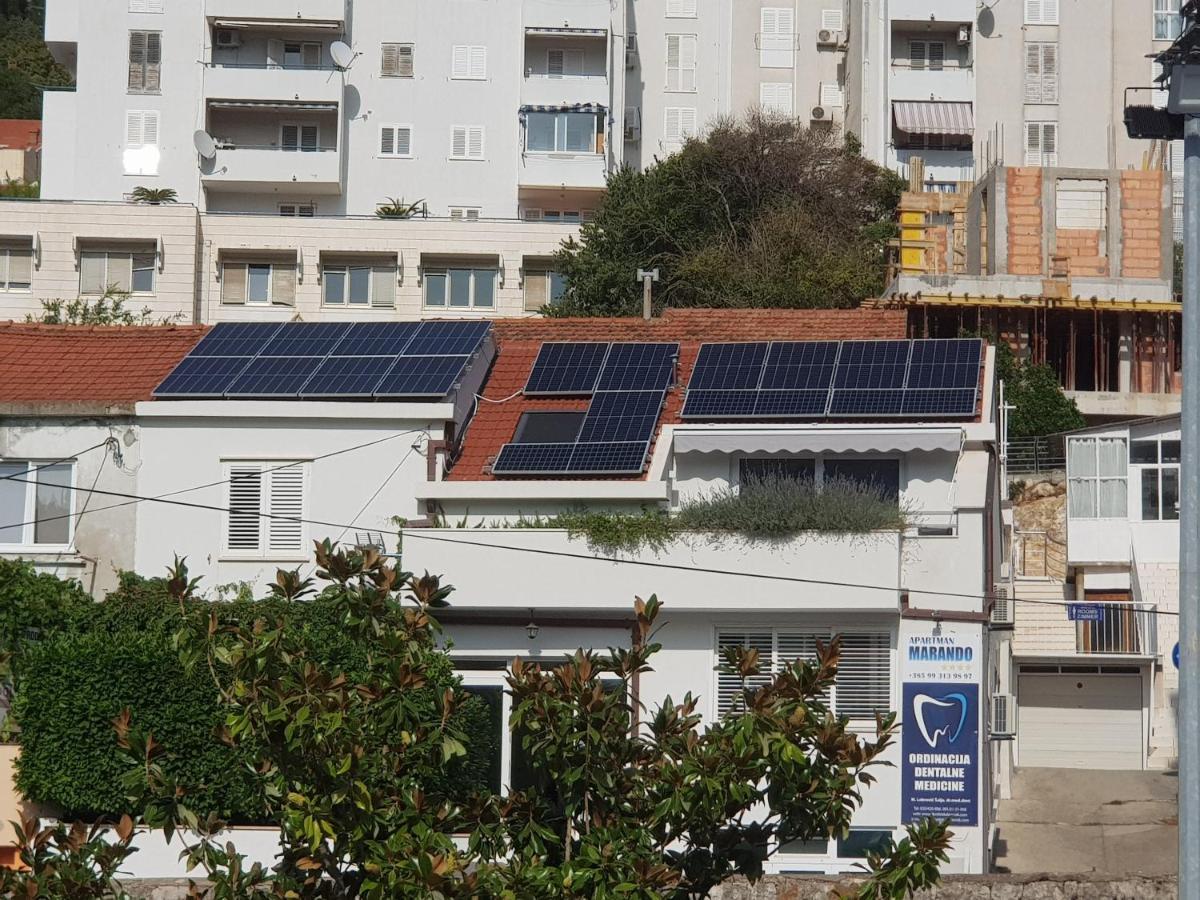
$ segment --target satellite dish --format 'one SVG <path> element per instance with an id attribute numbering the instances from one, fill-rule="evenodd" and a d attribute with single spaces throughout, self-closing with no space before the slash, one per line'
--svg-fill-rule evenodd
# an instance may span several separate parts
<path id="1" fill-rule="evenodd" d="M 212 137 L 204 130 L 196 130 L 193 136 L 193 144 L 198 154 L 205 159 L 212 159 L 216 154 L 216 146 Z"/>
<path id="2" fill-rule="evenodd" d="M 349 45 L 342 41 L 335 41 L 330 46 L 330 54 L 335 64 L 340 68 L 345 69 L 349 67 L 356 56 Z"/>

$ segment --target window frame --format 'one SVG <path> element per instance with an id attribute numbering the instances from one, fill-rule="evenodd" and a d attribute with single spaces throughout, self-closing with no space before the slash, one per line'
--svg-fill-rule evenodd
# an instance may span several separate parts
<path id="1" fill-rule="evenodd" d="M 487 80 L 488 52 L 487 45 L 456 44 L 452 46 L 450 80 L 483 81 Z M 460 71 L 458 64 L 460 52 L 466 67 Z M 480 63 L 478 73 L 476 69 L 476 61 Z"/>
<path id="2" fill-rule="evenodd" d="M 664 91 L 668 93 L 698 93 L 698 36 L 694 33 L 669 33 L 665 36 L 665 45 L 664 64 L 665 72 Z M 671 46 L 673 39 L 677 44 L 676 54 L 678 65 L 673 67 L 671 63 Z M 691 66 L 686 65 L 685 46 L 690 46 Z M 676 85 L 672 86 L 672 72 L 676 73 Z"/>
<path id="3" fill-rule="evenodd" d="M 598 137 L 602 127 L 597 113 L 566 110 L 540 111 L 526 113 L 525 120 L 524 150 L 525 154 L 542 155 L 575 156 L 599 156 L 603 154 L 598 149 Z M 530 126 L 530 121 L 533 116 L 550 116 L 554 119 L 555 149 L 536 149 L 529 146 L 530 140 L 533 130 Z M 585 150 L 570 149 L 566 147 L 566 139 L 570 132 L 567 120 L 571 115 L 590 120 L 592 128 L 589 144 L 591 149 Z M 563 148 L 559 148 L 560 138 L 562 138 Z M 560 123 L 562 127 L 560 134 Z"/>
<path id="4" fill-rule="evenodd" d="M 28 247 L 0 244 L 0 292 L 11 293 L 26 293 L 32 291 L 32 277 L 34 265 L 34 255 L 32 247 Z M 14 254 L 27 259 L 30 278 L 29 282 L 17 282 L 15 287 L 11 278 L 13 270 L 13 260 Z"/>
<path id="5" fill-rule="evenodd" d="M 279 122 L 279 147 L 281 151 L 302 153 L 321 152 L 321 128 L 319 122 L 308 122 L 289 120 Z M 296 128 L 296 147 L 284 147 L 284 132 L 285 128 Z M 312 148 L 304 148 L 304 129 L 315 129 L 315 136 Z"/>
<path id="6" fill-rule="evenodd" d="M 380 68 L 379 73 L 381 78 L 415 78 L 415 42 L 407 42 L 385 41 L 380 43 Z M 396 66 L 394 72 L 388 72 L 386 63 L 388 48 L 395 48 Z M 406 57 L 408 72 L 404 71 Z M 407 48 L 407 56 L 403 51 Z"/>
<path id="7" fill-rule="evenodd" d="M 316 217 L 317 211 L 317 204 L 312 202 L 282 202 L 277 205 L 280 217 L 305 218 L 312 218 Z M 296 211 L 292 212 L 284 212 L 285 207 L 291 207 Z M 302 212 L 305 208 L 309 212 Z"/>
<path id="8" fill-rule="evenodd" d="M 697 0 L 667 0 L 665 5 L 664 18 L 677 18 L 694 19 L 698 17 L 698 4 Z"/>
<path id="9" fill-rule="evenodd" d="M 1058 120 L 1025 120 L 1024 125 L 1024 166 L 1054 167 L 1058 165 Z M 1050 151 L 1045 150 L 1045 139 L 1048 129 L 1052 129 L 1054 149 Z M 1030 142 L 1031 128 L 1036 129 L 1038 136 L 1038 147 L 1036 151 L 1031 149 Z"/>
<path id="10" fill-rule="evenodd" d="M 915 70 L 940 72 L 945 70 L 946 54 L 946 41 L 923 38 L 908 38 L 909 54 L 909 68 Z M 931 51 L 935 46 L 941 48 L 939 58 L 935 61 Z M 921 51 L 919 58 L 915 51 L 919 47 Z"/>
<path id="11" fill-rule="evenodd" d="M 1152 7 L 1152 41 L 1174 41 L 1180 34 L 1182 30 L 1182 18 L 1180 14 L 1181 0 L 1154 0 Z M 1166 24 L 1161 37 L 1160 35 L 1160 24 Z"/>
<path id="12" fill-rule="evenodd" d="M 395 308 L 395 292 L 394 288 L 388 302 L 382 302 L 377 295 L 376 286 L 376 275 L 389 278 L 392 284 L 397 280 L 397 264 L 384 265 L 367 262 L 334 262 L 320 264 L 321 294 L 321 306 L 344 310 L 363 309 Z M 367 270 L 367 297 L 365 301 L 355 301 L 351 299 L 352 270 Z M 328 300 L 328 275 L 337 273 L 344 275 L 344 299 L 340 302 Z"/>
<path id="13" fill-rule="evenodd" d="M 25 466 L 24 477 L 14 473 L 6 473 L 17 477 L 0 476 L 4 478 L 0 485 L 11 483 L 20 485 L 23 489 L 20 518 L 21 538 L 20 542 L 5 542 L 0 538 L 0 552 L 11 553 L 22 551 L 37 553 L 62 552 L 72 547 L 76 538 L 77 478 L 78 468 L 76 460 L 34 459 L 12 459 L 0 457 L 0 471 L 10 466 Z M 56 468 L 69 470 L 66 491 L 68 503 L 67 519 L 67 538 L 65 542 L 37 543 L 37 494 L 40 483 L 37 478 L 41 471 L 48 471 Z M 8 515 L 0 508 L 0 520 Z"/>
<path id="14" fill-rule="evenodd" d="M 233 259 L 223 259 L 220 263 L 221 270 L 219 297 L 220 304 L 226 306 L 237 306 L 242 305 L 258 307 L 285 306 L 294 307 L 297 299 L 297 287 L 299 282 L 298 263 L 293 261 L 242 257 Z M 240 266 L 245 268 L 244 288 L 241 299 L 226 299 L 226 269 L 230 266 Z M 267 296 L 265 300 L 250 299 L 250 269 L 263 267 L 267 268 Z M 275 292 L 277 270 L 292 270 L 293 296 L 286 300 L 277 298 Z"/>
<path id="15" fill-rule="evenodd" d="M 447 265 L 424 268 L 422 276 L 422 308 L 451 311 L 458 310 L 462 311 L 472 310 L 495 311 L 498 301 L 499 279 L 500 268 L 482 266 L 460 265 Z M 465 305 L 455 305 L 451 303 L 452 291 L 451 272 L 470 272 L 469 303 Z M 492 272 L 491 304 L 482 305 L 477 303 L 477 276 L 479 272 Z M 430 276 L 444 278 L 443 304 L 429 303 Z"/>
<path id="16" fill-rule="evenodd" d="M 221 541 L 220 560 L 254 560 L 291 562 L 307 560 L 305 549 L 309 543 L 309 530 L 307 522 L 288 523 L 296 528 L 298 533 L 294 548 L 274 549 L 272 528 L 277 520 L 262 514 L 272 512 L 275 502 L 275 478 L 278 473 L 299 471 L 300 510 L 297 519 L 307 518 L 310 492 L 310 475 L 311 461 L 294 457 L 246 459 L 240 456 L 220 459 L 224 479 L 224 502 L 221 520 Z M 230 529 L 234 514 L 232 491 L 235 478 L 234 469 L 256 467 L 260 475 L 257 549 L 230 548 Z"/>
<path id="17" fill-rule="evenodd" d="M 1130 441 L 1126 436 L 1104 435 L 1103 436 L 1067 437 L 1067 479 L 1068 491 L 1066 507 L 1067 520 L 1106 521 L 1129 520 Z M 1123 444 L 1125 464 L 1120 475 L 1105 475 L 1100 473 L 1100 441 L 1113 441 Z M 1123 510 L 1117 515 L 1103 515 L 1101 507 L 1101 482 L 1119 482 L 1123 488 L 1114 495 L 1123 499 Z M 1081 482 L 1095 486 L 1089 492 L 1095 503 L 1092 515 L 1080 515 L 1072 512 L 1072 490 L 1079 490 L 1075 486 Z M 1071 445 L 1089 442 L 1093 449 L 1094 474 L 1078 474 L 1077 466 L 1072 463 L 1075 456 Z"/>
<path id="18" fill-rule="evenodd" d="M 451 145 L 449 159 L 456 161 L 486 161 L 487 157 L 486 150 L 486 128 L 482 125 L 470 125 L 456 124 L 451 126 Z M 463 139 L 464 155 L 455 155 L 455 137 L 458 130 L 463 130 Z M 471 134 L 477 131 L 479 135 L 479 155 L 471 155 Z"/>
<path id="19" fill-rule="evenodd" d="M 129 29 L 127 43 L 127 94 L 148 95 L 162 95 L 162 30 L 152 29 Z M 135 46 L 135 34 L 144 36 L 144 59 L 139 63 L 134 62 Z M 157 61 L 151 61 L 153 54 L 151 48 L 152 39 L 157 42 Z M 135 85 L 135 66 L 140 66 L 138 78 L 141 86 Z M 151 88 L 146 86 L 151 82 L 151 74 L 153 74 L 155 87 Z"/>
<path id="20" fill-rule="evenodd" d="M 1128 460 L 1131 482 L 1135 480 L 1133 475 L 1136 470 L 1137 494 L 1139 507 L 1136 521 L 1145 522 L 1178 522 L 1181 485 L 1180 480 L 1181 461 L 1164 461 L 1163 447 L 1164 443 L 1180 443 L 1180 438 L 1167 438 L 1160 436 L 1134 439 L 1131 435 L 1128 447 Z M 1164 502 L 1163 489 L 1164 481 L 1163 472 L 1175 472 L 1176 497 L 1174 507 L 1175 516 L 1163 515 L 1168 506 Z M 1145 479 L 1151 471 L 1156 475 L 1157 515 L 1148 517 L 1144 499 Z M 1155 444 L 1155 462 L 1134 462 L 1133 451 L 1136 444 Z"/>
<path id="21" fill-rule="evenodd" d="M 383 159 L 414 159 L 413 140 L 414 130 L 412 124 L 402 124 L 384 123 L 379 126 L 379 138 L 376 145 L 376 157 Z M 383 148 L 384 132 L 387 128 L 392 130 L 392 153 L 384 153 Z M 407 132 L 408 153 L 397 153 L 400 143 L 398 139 L 402 130 Z"/>
<path id="22" fill-rule="evenodd" d="M 98 297 L 103 296 L 111 289 L 134 296 L 150 297 L 156 295 L 158 267 L 157 249 L 148 246 L 146 250 L 116 250 L 97 248 L 83 248 L 79 250 L 80 256 L 79 273 L 80 277 L 79 288 L 79 296 Z M 84 270 L 83 261 L 85 257 L 91 257 L 102 256 L 104 260 L 104 274 L 101 291 L 86 290 L 83 282 Z M 151 290 L 134 290 L 135 261 L 136 257 L 150 257 L 150 266 L 143 266 L 141 271 L 151 271 Z M 122 288 L 118 282 L 113 280 L 110 274 L 113 259 L 129 257 L 130 279 L 127 288 Z"/>
<path id="23" fill-rule="evenodd" d="M 1059 25 L 1059 9 L 1058 0 L 1025 0 L 1023 12 L 1023 25 L 1044 25 L 1055 26 Z"/>
<path id="24" fill-rule="evenodd" d="M 554 305 L 562 300 L 565 293 L 565 281 L 562 274 L 549 267 L 536 266 L 528 269 L 524 272 L 522 288 L 524 309 L 531 312 L 546 308 Z M 530 285 L 538 280 L 543 280 L 546 299 L 544 303 L 538 304 L 535 299 L 531 302 L 529 291 Z M 562 281 L 562 290 L 557 298 L 554 295 L 554 287 L 556 278 Z"/>
<path id="25" fill-rule="evenodd" d="M 682 145 L 689 139 L 698 136 L 699 131 L 698 120 L 698 112 L 696 107 L 669 107 L 664 107 L 664 126 L 663 139 L 664 143 L 671 145 L 675 144 Z M 671 117 L 674 112 L 678 117 L 678 136 L 672 136 L 670 126 Z M 685 113 L 690 114 L 691 120 L 691 130 L 685 129 L 684 124 Z"/>
<path id="26" fill-rule="evenodd" d="M 794 85 L 790 80 L 781 82 L 760 82 L 759 107 L 765 112 L 790 118 L 795 116 L 795 108 Z M 774 93 L 781 93 L 786 89 L 787 100 L 786 108 L 779 103 L 777 98 L 773 101 L 769 100 L 768 95 Z"/>
<path id="27" fill-rule="evenodd" d="M 1035 105 L 1057 105 L 1059 101 L 1059 74 L 1061 69 L 1059 54 L 1060 47 L 1058 41 L 1026 41 L 1024 45 L 1025 65 L 1023 91 L 1024 103 Z M 1047 48 L 1052 48 L 1052 71 L 1047 71 Z M 1031 54 L 1036 54 L 1037 70 L 1036 76 L 1031 73 Z"/>

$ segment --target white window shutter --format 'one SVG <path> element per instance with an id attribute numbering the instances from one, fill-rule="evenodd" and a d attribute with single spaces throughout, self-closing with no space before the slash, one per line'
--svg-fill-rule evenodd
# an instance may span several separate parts
<path id="1" fill-rule="evenodd" d="M 1042 83 L 1042 103 L 1058 103 L 1058 65 L 1057 56 L 1058 44 L 1054 42 L 1042 43 L 1041 69 Z"/>
<path id="2" fill-rule="evenodd" d="M 143 111 L 131 110 L 127 112 L 126 137 L 126 148 L 135 148 L 140 147 L 143 143 Z"/>
<path id="3" fill-rule="evenodd" d="M 1037 24 L 1041 22 L 1042 16 L 1042 0 L 1025 0 L 1025 22 L 1028 24 Z"/>
<path id="4" fill-rule="evenodd" d="M 299 464 L 293 465 L 280 464 L 282 468 L 274 467 L 269 476 L 270 491 L 269 550 L 273 552 L 293 553 L 304 551 L 304 523 L 297 520 L 303 517 L 303 500 L 305 476 L 304 466 Z"/>
<path id="5" fill-rule="evenodd" d="M 1041 123 L 1033 122 L 1026 122 L 1025 127 L 1025 143 L 1024 166 L 1036 166 L 1041 164 Z"/>
<path id="6" fill-rule="evenodd" d="M 927 51 L 927 45 L 925 41 L 921 40 L 909 40 L 910 67 L 916 69 L 922 69 L 926 67 Z"/>
<path id="7" fill-rule="evenodd" d="M 1041 165 L 1049 167 L 1058 166 L 1057 147 L 1057 123 L 1042 123 L 1042 161 Z"/>
<path id="8" fill-rule="evenodd" d="M 779 10 L 775 8 L 763 8 L 760 12 L 760 32 L 764 37 L 769 36 L 774 37 L 778 31 L 778 16 Z"/>
<path id="9" fill-rule="evenodd" d="M 829 108 L 841 108 L 844 104 L 844 100 L 842 88 L 837 82 L 827 82 L 821 84 L 820 90 L 821 106 Z"/>
<path id="10" fill-rule="evenodd" d="M 396 129 L 392 126 L 382 126 L 380 130 L 380 154 L 386 156 L 390 156 L 395 154 L 395 133 Z"/>
<path id="11" fill-rule="evenodd" d="M 564 74 L 564 51 L 560 49 L 550 49 L 547 55 L 547 73 L 554 76 L 560 76 Z"/>
<path id="12" fill-rule="evenodd" d="M 469 74 L 469 58 L 470 48 L 464 45 L 455 45 L 452 50 L 452 77 L 457 78 L 466 78 Z"/>
<path id="13" fill-rule="evenodd" d="M 1059 18 L 1059 0 L 1041 0 L 1042 4 L 1042 20 L 1043 24 L 1058 24 Z"/>
<path id="14" fill-rule="evenodd" d="M 478 127 L 473 127 L 468 130 L 467 156 L 472 159 L 484 159 L 484 128 L 480 126 Z"/>
<path id="15" fill-rule="evenodd" d="M 761 83 L 760 88 L 760 104 L 765 110 L 788 116 L 793 115 L 793 85 L 789 82 L 778 82 L 776 83 Z"/>
<path id="16" fill-rule="evenodd" d="M 469 72 L 471 78 L 482 79 L 486 77 L 487 71 L 487 50 L 486 46 L 475 46 L 470 48 L 470 67 Z"/>
<path id="17" fill-rule="evenodd" d="M 407 156 L 411 155 L 411 127 L 405 126 L 397 126 L 394 128 L 395 140 L 395 154 L 399 156 Z"/>
<path id="18" fill-rule="evenodd" d="M 664 134 L 664 139 L 669 142 L 679 142 L 682 138 L 681 116 L 682 108 L 667 107 L 665 111 Z"/>
<path id="19" fill-rule="evenodd" d="M 414 64 L 414 46 L 410 44 L 402 44 L 397 47 L 398 67 L 396 74 L 402 77 L 412 77 L 415 71 Z"/>
<path id="20" fill-rule="evenodd" d="M 792 37 L 795 32 L 795 28 L 794 9 L 789 7 L 782 7 L 777 10 L 776 29 L 777 35 L 781 37 Z"/>
<path id="21" fill-rule="evenodd" d="M 260 516 L 262 509 L 263 483 L 262 468 L 260 464 L 230 465 L 229 478 L 226 547 L 230 551 L 259 552 L 262 548 L 262 520 Z"/>
<path id="22" fill-rule="evenodd" d="M 720 631 L 717 638 L 717 663 L 724 666 L 724 653 L 727 649 L 740 647 L 759 651 L 759 674 L 743 680 L 739 675 L 723 673 L 718 674 L 717 696 L 718 716 L 724 716 L 734 712 L 745 712 L 741 694 L 744 687 L 753 690 L 769 684 L 776 668 L 773 635 L 769 630 L 734 632 Z"/>
<path id="23" fill-rule="evenodd" d="M 468 128 L 461 126 L 454 126 L 452 130 L 452 145 L 451 156 L 454 158 L 466 158 L 468 141 L 467 136 Z"/>
<path id="24" fill-rule="evenodd" d="M 158 142 L 159 122 L 159 111 L 142 111 L 142 138 L 141 142 L 143 146 L 156 146 Z"/>
<path id="25" fill-rule="evenodd" d="M 666 15 L 669 17 L 695 17 L 697 13 L 697 0 L 667 0 L 666 9 Z"/>
<path id="26" fill-rule="evenodd" d="M 1040 45 L 1034 42 L 1028 42 L 1025 46 L 1025 88 L 1024 95 L 1026 103 L 1037 103 L 1041 101 L 1042 91 L 1042 82 L 1041 61 L 1042 57 Z"/>
<path id="27" fill-rule="evenodd" d="M 940 42 L 930 42 L 928 45 L 928 58 L 929 68 L 934 71 L 940 71 L 944 68 L 945 52 L 945 43 Z"/>
<path id="28" fill-rule="evenodd" d="M 838 715 L 856 719 L 874 719 L 876 712 L 885 713 L 891 708 L 891 664 L 890 639 L 887 632 L 844 633 L 841 637 L 841 653 L 835 683 L 835 710 Z"/>
<path id="29" fill-rule="evenodd" d="M 681 138 L 693 136 L 697 133 L 697 112 L 695 108 L 682 108 L 680 111 L 680 122 Z"/>

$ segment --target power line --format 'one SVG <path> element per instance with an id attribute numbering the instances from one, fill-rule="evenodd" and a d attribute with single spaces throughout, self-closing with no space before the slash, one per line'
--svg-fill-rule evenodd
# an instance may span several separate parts
<path id="1" fill-rule="evenodd" d="M 91 451 L 107 446 L 112 438 L 109 438 L 99 444 L 87 448 L 69 456 L 41 464 L 35 467 L 25 469 L 21 472 L 0 477 L 0 481 L 13 480 L 24 480 L 19 476 L 32 474 L 65 462 L 71 462 Z M 18 526 L 0 526 L 0 528 L 14 527 Z"/>

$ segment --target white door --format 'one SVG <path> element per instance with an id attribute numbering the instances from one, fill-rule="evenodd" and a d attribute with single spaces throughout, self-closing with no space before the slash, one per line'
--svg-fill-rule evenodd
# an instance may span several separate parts
<path id="1" fill-rule="evenodd" d="M 1136 674 L 1022 674 L 1018 683 L 1018 758 L 1021 767 L 1053 767 L 1099 769 L 1141 769 L 1143 765 L 1142 702 L 1142 679 Z"/>

